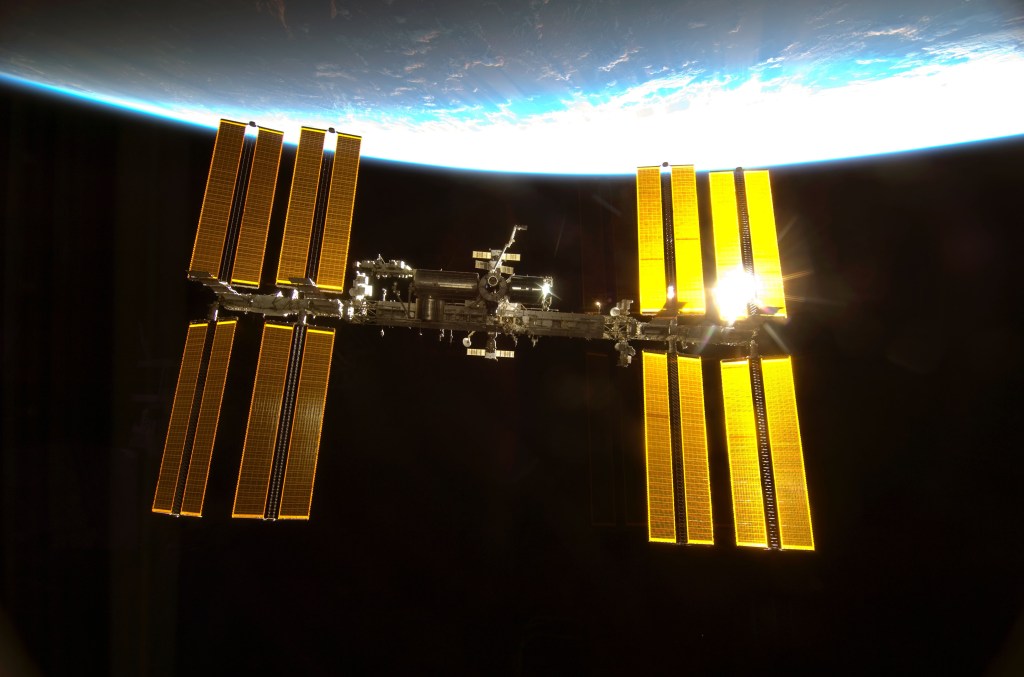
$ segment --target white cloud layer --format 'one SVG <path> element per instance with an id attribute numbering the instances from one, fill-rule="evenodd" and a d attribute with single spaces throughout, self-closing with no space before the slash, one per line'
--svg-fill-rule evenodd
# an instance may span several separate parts
<path id="1" fill-rule="evenodd" d="M 627 174 L 637 166 L 662 163 L 693 164 L 702 169 L 719 169 L 737 166 L 760 167 L 880 154 L 1024 134 L 1024 52 L 1010 48 L 973 54 L 954 64 L 925 63 L 889 76 L 824 89 L 807 86 L 799 74 L 756 75 L 741 83 L 735 78 L 706 81 L 676 75 L 649 81 L 598 101 L 581 95 L 563 101 L 556 111 L 517 116 L 509 106 L 474 118 L 471 111 L 434 111 L 429 120 L 382 116 L 374 120 L 349 114 L 319 119 L 308 111 L 265 110 L 256 122 L 285 131 L 287 140 L 295 142 L 301 125 L 332 127 L 363 136 L 363 155 L 395 161 L 494 171 L 566 174 Z M 144 113 L 215 128 L 219 117 L 249 120 L 249 110 L 173 109 L 167 106 L 51 87 L 61 92 Z"/>

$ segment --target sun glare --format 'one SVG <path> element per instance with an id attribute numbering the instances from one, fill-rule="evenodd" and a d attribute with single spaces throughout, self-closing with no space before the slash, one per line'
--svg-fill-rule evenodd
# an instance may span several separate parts
<path id="1" fill-rule="evenodd" d="M 758 282 L 755 276 L 739 270 L 729 271 L 722 275 L 712 293 L 719 315 L 722 320 L 731 324 L 748 315 L 748 303 L 758 304 Z"/>

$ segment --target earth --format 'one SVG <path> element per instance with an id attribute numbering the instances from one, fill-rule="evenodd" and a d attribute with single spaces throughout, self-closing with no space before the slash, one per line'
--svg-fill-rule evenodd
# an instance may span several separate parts
<path id="1" fill-rule="evenodd" d="M 363 155 L 387 160 L 470 169 L 557 174 L 625 174 L 646 163 L 694 164 L 703 169 L 776 165 L 880 154 L 1024 134 L 1024 8 L 1015 0 L 870 0 L 862 2 L 762 1 L 743 2 L 610 0 L 589 2 L 550 0 L 461 2 L 402 1 L 187 0 L 173 3 L 104 2 L 6 3 L 0 11 L 0 81 L 213 128 L 221 116 L 281 129 L 294 142 L 301 125 L 332 127 L 363 136 Z"/>

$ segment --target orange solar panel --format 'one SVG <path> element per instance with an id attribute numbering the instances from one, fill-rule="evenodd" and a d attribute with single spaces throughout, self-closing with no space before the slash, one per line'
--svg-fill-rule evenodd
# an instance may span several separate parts
<path id="1" fill-rule="evenodd" d="M 756 425 L 748 359 L 721 362 L 722 382 L 736 540 L 738 546 L 768 547 L 759 462 Z"/>
<path id="2" fill-rule="evenodd" d="M 302 127 L 298 144 L 277 276 L 277 285 L 289 285 L 291 278 L 306 278 L 307 262 L 315 212 L 318 187 L 323 156 L 324 130 Z"/>
<path id="3" fill-rule="evenodd" d="M 216 140 L 189 270 L 195 272 L 207 273 L 215 277 L 219 277 L 222 255 L 230 216 L 236 178 L 238 172 L 246 128 L 244 124 L 227 120 L 221 120 Z"/>
<path id="4" fill-rule="evenodd" d="M 664 233 L 661 190 L 660 167 L 642 167 L 637 169 L 636 187 L 637 193 L 637 216 L 639 271 L 639 304 L 641 314 L 655 314 L 662 310 L 667 300 Z"/>
<path id="5" fill-rule="evenodd" d="M 275 193 L 282 146 L 283 134 L 275 130 L 260 127 L 255 148 L 245 201 L 231 277 L 232 284 L 259 288 L 270 219 Z"/>
<path id="6" fill-rule="evenodd" d="M 309 328 L 306 333 L 301 370 L 295 400 L 295 406 L 278 517 L 282 519 L 305 519 L 309 518 L 330 369 L 335 331 Z"/>
<path id="7" fill-rule="evenodd" d="M 744 171 L 744 179 L 750 228 L 751 245 L 758 300 L 761 306 L 770 306 L 778 309 L 775 313 L 776 317 L 786 317 L 785 298 L 769 174 L 768 170 Z"/>
<path id="8" fill-rule="evenodd" d="M 323 233 L 319 266 L 316 282 L 320 288 L 339 292 L 343 290 L 359 166 L 361 137 L 339 133 L 337 140 Z"/>
<path id="9" fill-rule="evenodd" d="M 236 326 L 235 320 L 217 322 L 207 370 L 198 419 L 180 512 L 182 515 L 201 516 L 210 465 L 219 419 L 223 394 L 225 385 Z"/>
<path id="10" fill-rule="evenodd" d="M 676 542 L 676 532 L 670 420 L 669 411 L 667 356 L 663 354 L 643 352 L 642 357 L 644 392 L 644 411 L 649 542 Z"/>
<path id="11" fill-rule="evenodd" d="M 748 317 L 747 303 L 752 290 L 746 289 L 748 285 L 743 266 L 740 236 L 739 216 L 736 197 L 734 172 L 710 172 L 709 177 L 714 237 L 716 268 L 716 290 L 715 301 L 718 312 L 723 319 L 732 320 Z"/>
<path id="12" fill-rule="evenodd" d="M 791 357 L 762 359 L 762 367 L 773 473 L 775 484 L 781 549 L 814 550 L 814 544 L 796 402 Z"/>
<path id="13" fill-rule="evenodd" d="M 679 405 L 682 441 L 682 461 L 686 522 L 686 542 L 690 544 L 714 544 L 710 486 L 701 358 L 679 355 L 678 362 Z"/>
<path id="14" fill-rule="evenodd" d="M 290 354 L 293 330 L 292 325 L 279 325 L 267 323 L 264 328 L 239 474 L 232 517 L 264 518 L 268 490 Z"/>
<path id="15" fill-rule="evenodd" d="M 672 166 L 671 171 L 672 210 L 673 215 L 676 297 L 681 305 L 679 313 L 689 315 L 700 315 L 706 313 L 706 306 L 704 285 L 695 173 L 694 166 Z"/>
<path id="16" fill-rule="evenodd" d="M 174 500 L 187 434 L 197 382 L 201 364 L 207 329 L 207 323 L 194 323 L 189 326 L 172 408 L 152 509 L 155 512 L 172 513 L 174 505 Z"/>

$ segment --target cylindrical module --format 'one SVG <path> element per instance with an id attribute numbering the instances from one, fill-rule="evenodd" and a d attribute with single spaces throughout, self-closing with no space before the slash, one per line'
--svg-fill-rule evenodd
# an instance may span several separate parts
<path id="1" fill-rule="evenodd" d="M 418 299 L 429 298 L 447 301 L 460 301 L 476 299 L 478 295 L 478 274 L 474 272 L 440 271 L 417 269 L 413 277 L 414 293 Z"/>
<path id="2" fill-rule="evenodd" d="M 436 322 L 444 320 L 445 301 L 429 297 L 418 297 L 416 302 L 417 314 L 417 318 L 426 322 Z"/>

